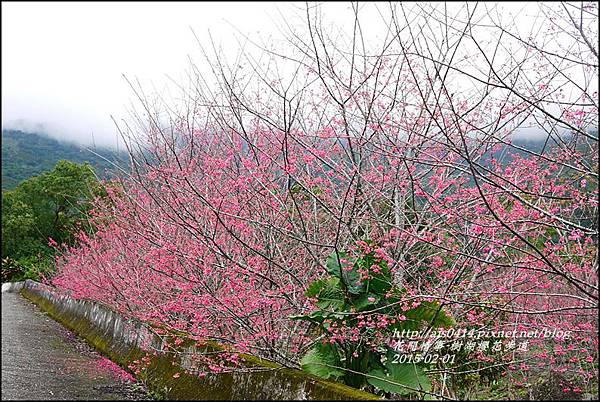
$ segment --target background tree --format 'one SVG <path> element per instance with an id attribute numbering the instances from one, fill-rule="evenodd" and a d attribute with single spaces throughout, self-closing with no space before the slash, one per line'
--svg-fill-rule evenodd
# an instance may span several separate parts
<path id="1" fill-rule="evenodd" d="M 89 163 L 79 164 L 61 160 L 56 165 L 52 171 L 31 178 L 23 182 L 13 190 L 2 192 L 2 247 L 3 269 L 3 280 L 15 280 L 27 278 L 38 279 L 40 274 L 46 274 L 51 271 L 54 248 L 48 243 L 59 244 L 72 244 L 75 232 L 87 227 L 87 216 L 92 198 L 99 193 L 101 187 Z"/>

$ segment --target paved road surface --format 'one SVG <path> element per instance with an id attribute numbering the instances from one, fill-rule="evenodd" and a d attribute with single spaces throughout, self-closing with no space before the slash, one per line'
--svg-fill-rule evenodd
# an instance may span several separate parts
<path id="1" fill-rule="evenodd" d="M 111 364 L 61 325 L 46 315 L 18 293 L 2 293 L 2 380 L 1 399 L 81 399 L 105 399 L 146 399 L 146 393 L 137 387 L 122 380 L 117 371 L 110 368 Z"/>

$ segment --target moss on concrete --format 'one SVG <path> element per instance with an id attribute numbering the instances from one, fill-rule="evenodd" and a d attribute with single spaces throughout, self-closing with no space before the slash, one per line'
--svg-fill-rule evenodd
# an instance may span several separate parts
<path id="1" fill-rule="evenodd" d="M 151 390 L 169 399 L 180 400 L 221 400 L 244 399 L 256 400 L 263 399 L 275 400 L 296 399 L 341 400 L 364 400 L 381 399 L 375 395 L 352 388 L 342 384 L 323 380 L 298 370 L 285 368 L 275 363 L 249 355 L 243 355 L 245 372 L 210 373 L 203 377 L 186 372 L 181 365 L 181 359 L 166 353 L 149 354 L 149 364 L 141 374 Z M 75 301 L 64 296 L 54 295 L 35 282 L 28 282 L 21 291 L 22 295 L 36 304 L 56 320 L 74 332 L 126 370 L 136 360 L 138 361 L 148 353 L 134 343 L 126 342 L 123 333 L 115 334 L 115 330 L 102 330 L 99 324 L 86 317 L 82 311 L 89 311 L 96 306 L 104 313 L 119 316 L 106 307 L 86 301 Z M 207 350 L 222 351 L 226 349 L 215 343 L 209 342 L 201 348 Z M 195 341 L 187 339 L 176 349 L 183 351 L 195 345 Z M 179 372 L 178 379 L 172 376 Z M 154 341 L 158 342 L 159 338 L 155 335 Z M 183 333 L 175 336 L 184 337 Z"/>

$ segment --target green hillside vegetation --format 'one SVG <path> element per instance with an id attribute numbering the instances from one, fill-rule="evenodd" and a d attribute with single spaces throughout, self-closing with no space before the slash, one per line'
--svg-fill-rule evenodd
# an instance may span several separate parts
<path id="1" fill-rule="evenodd" d="M 2 281 L 13 281 L 27 279 L 41 279 L 53 271 L 53 257 L 56 251 L 52 245 L 73 245 L 74 233 L 80 230 L 92 230 L 87 223 L 87 215 L 91 207 L 91 199 L 104 194 L 102 183 L 98 181 L 90 165 L 86 163 L 78 164 L 62 160 L 56 164 L 53 170 L 28 179 L 19 184 L 15 190 L 2 190 Z"/>
<path id="2" fill-rule="evenodd" d="M 103 157 L 98 156 L 81 146 L 75 144 L 62 142 L 42 135 L 14 130 L 2 130 L 2 189 L 13 189 L 20 183 L 29 178 L 52 170 L 59 160 L 66 160 L 77 163 L 88 162 L 100 178 L 105 178 L 116 169 L 110 162 L 117 163 L 120 167 L 127 164 L 127 153 L 119 152 L 106 148 L 98 148 L 94 151 Z"/>

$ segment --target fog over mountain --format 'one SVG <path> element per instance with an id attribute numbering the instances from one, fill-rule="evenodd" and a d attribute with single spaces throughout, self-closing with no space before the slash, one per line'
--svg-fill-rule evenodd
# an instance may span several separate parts
<path id="1" fill-rule="evenodd" d="M 259 31 L 276 32 L 272 19 L 278 15 L 280 8 L 300 7 L 293 4 L 240 4 L 200 3 L 10 3 L 2 2 L 2 128 L 44 133 L 50 136 L 83 144 L 116 145 L 119 137 L 111 116 L 118 120 L 130 118 L 128 112 L 136 98 L 122 75 L 134 81 L 139 81 L 146 91 L 165 95 L 170 79 L 180 82 L 185 79 L 190 57 L 199 59 L 198 45 L 191 28 L 203 43 L 210 44 L 209 28 L 217 46 L 230 49 L 237 47 L 232 25 L 246 34 Z"/>
<path id="2" fill-rule="evenodd" d="M 270 46 L 282 46 L 284 25 L 303 27 L 306 3 L 224 3 L 2 3 L 2 128 L 34 132 L 87 145 L 116 146 L 120 137 L 111 116 L 118 121 L 130 119 L 128 110 L 138 101 L 123 76 L 141 84 L 145 91 L 163 96 L 167 101 L 180 99 L 173 89 L 173 82 L 187 82 L 190 59 L 210 78 L 198 41 L 209 50 L 214 46 L 230 61 L 234 60 L 241 46 L 246 53 L 256 51 L 246 39 Z M 385 26 L 380 23 L 387 5 L 381 4 L 360 4 L 361 15 L 367 27 L 365 34 L 375 42 L 383 37 Z M 350 3 L 326 3 L 320 5 L 329 22 L 348 34 L 353 22 L 353 12 Z M 528 9 L 528 4 L 509 4 L 489 7 L 509 7 L 512 15 L 523 19 L 532 18 L 535 8 Z M 539 131 L 520 129 L 522 136 L 539 136 Z"/>

